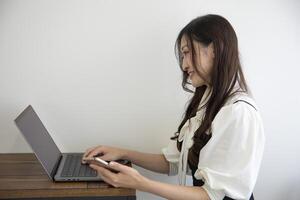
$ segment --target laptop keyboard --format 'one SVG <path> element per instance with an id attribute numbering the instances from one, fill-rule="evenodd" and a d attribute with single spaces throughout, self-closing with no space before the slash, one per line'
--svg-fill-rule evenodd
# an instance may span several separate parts
<path id="1" fill-rule="evenodd" d="M 68 154 L 61 174 L 62 177 L 96 177 L 97 175 L 97 171 L 94 170 L 87 165 L 81 163 L 82 155 L 83 154 Z"/>

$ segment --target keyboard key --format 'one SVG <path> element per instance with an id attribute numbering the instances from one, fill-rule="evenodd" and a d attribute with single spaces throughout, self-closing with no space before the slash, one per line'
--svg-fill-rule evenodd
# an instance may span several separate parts
<path id="1" fill-rule="evenodd" d="M 88 166 L 89 165 L 83 164 L 81 163 L 82 155 L 82 154 L 73 155 L 71 154 L 72 155 L 67 155 L 67 156 L 64 167 L 63 166 L 62 174 L 60 174 L 64 177 L 95 177 L 97 176 L 97 172 Z"/>

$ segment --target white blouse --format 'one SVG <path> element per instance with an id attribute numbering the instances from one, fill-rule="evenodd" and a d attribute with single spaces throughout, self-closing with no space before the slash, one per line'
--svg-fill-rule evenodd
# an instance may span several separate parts
<path id="1" fill-rule="evenodd" d="M 203 189 L 205 189 L 211 200 L 220 200 L 227 196 L 234 199 L 249 199 L 253 191 L 258 174 L 263 154 L 265 140 L 264 131 L 262 120 L 254 101 L 249 95 L 240 92 L 230 98 L 217 114 L 212 123 L 211 128 L 212 135 L 209 142 L 200 150 L 198 168 L 193 176 L 204 181 Z M 171 140 L 168 146 L 162 149 L 163 154 L 170 165 L 169 176 L 178 174 L 179 184 L 186 185 L 186 174 L 191 175 L 191 170 L 188 165 L 188 150 L 193 144 L 193 134 L 199 127 L 204 116 L 205 108 L 203 108 L 196 113 L 196 116 L 187 121 L 183 126 L 179 134 L 178 140 L 182 142 L 182 148 L 181 152 L 177 151 L 177 140 Z M 209 97 L 209 90 L 207 89 L 200 103 L 199 108 L 206 103 Z"/>

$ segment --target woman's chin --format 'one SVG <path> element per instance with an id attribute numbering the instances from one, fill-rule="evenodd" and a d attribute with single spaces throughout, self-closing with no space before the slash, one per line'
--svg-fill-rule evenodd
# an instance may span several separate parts
<path id="1" fill-rule="evenodd" d="M 196 83 L 193 82 L 191 83 L 193 87 L 197 88 L 198 87 L 204 86 L 206 84 L 204 82 L 200 82 Z"/>

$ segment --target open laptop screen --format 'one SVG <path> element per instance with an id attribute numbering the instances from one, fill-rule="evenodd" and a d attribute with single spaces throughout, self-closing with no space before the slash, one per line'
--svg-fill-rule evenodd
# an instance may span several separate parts
<path id="1" fill-rule="evenodd" d="M 26 140 L 29 144 L 37 157 L 45 169 L 50 178 L 53 178 L 53 171 L 61 155 L 61 153 L 51 137 L 39 118 L 35 111 L 33 109 L 30 105 L 14 120 L 17 126 L 23 135 Z"/>

